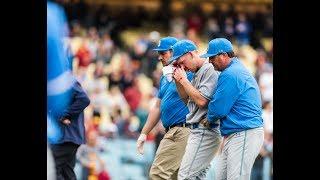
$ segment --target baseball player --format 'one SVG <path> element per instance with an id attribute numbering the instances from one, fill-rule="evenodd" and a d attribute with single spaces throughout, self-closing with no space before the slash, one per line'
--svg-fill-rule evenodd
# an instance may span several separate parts
<path id="1" fill-rule="evenodd" d="M 177 179 L 178 171 L 190 131 L 186 126 L 186 116 L 188 113 L 188 109 L 178 95 L 177 89 L 172 77 L 173 67 L 168 62 L 172 54 L 170 50 L 172 45 L 174 45 L 178 40 L 173 37 L 165 37 L 160 40 L 158 47 L 153 49 L 159 53 L 159 59 L 163 65 L 163 75 L 161 75 L 159 92 L 155 106 L 150 111 L 146 124 L 145 124 L 137 141 L 137 148 L 139 153 L 143 155 L 143 146 L 147 135 L 155 126 L 159 121 L 160 118 L 163 125 L 166 129 L 166 133 L 161 141 L 156 153 L 155 158 L 149 173 L 150 179 Z M 188 76 L 189 80 L 192 78 L 192 72 Z"/>
<path id="2" fill-rule="evenodd" d="M 231 42 L 224 38 L 217 38 L 210 41 L 207 53 L 200 57 L 209 58 L 209 62 L 212 63 L 216 70 L 221 71 L 218 81 L 217 88 L 208 106 L 208 113 L 207 118 L 210 123 L 214 123 L 220 118 L 220 128 L 222 136 L 224 137 L 221 150 L 221 154 L 218 155 L 216 174 L 218 180 L 228 179 L 229 180 L 249 180 L 253 164 L 263 144 L 264 135 L 262 113 L 261 107 L 262 107 L 259 88 L 255 79 L 234 54 Z"/>
<path id="3" fill-rule="evenodd" d="M 187 105 L 190 112 L 187 114 L 186 119 L 187 123 L 190 124 L 191 132 L 189 136 L 184 156 L 183 157 L 178 175 L 178 179 L 204 179 L 211 162 L 219 148 L 221 141 L 221 136 L 219 130 L 219 122 L 216 122 L 209 125 L 206 120 L 207 112 L 207 106 L 216 87 L 218 76 L 218 72 L 214 70 L 212 65 L 197 55 L 197 48 L 193 42 L 189 40 L 181 40 L 172 47 L 173 51 L 173 57 L 170 59 L 177 68 L 174 72 L 174 77 L 178 90 L 180 96 Z M 195 73 L 191 82 L 188 81 L 185 70 Z"/>

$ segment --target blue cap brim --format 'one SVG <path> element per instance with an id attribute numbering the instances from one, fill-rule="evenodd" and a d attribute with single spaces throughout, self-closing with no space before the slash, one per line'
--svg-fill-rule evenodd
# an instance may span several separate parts
<path id="1" fill-rule="evenodd" d="M 183 55 L 179 56 L 175 56 L 170 58 L 169 61 L 171 63 L 177 59 Z"/>
<path id="2" fill-rule="evenodd" d="M 202 55 L 201 54 L 200 58 L 206 58 L 216 55 L 214 54 L 209 54 L 207 53 Z"/>
<path id="3" fill-rule="evenodd" d="M 156 48 L 152 50 L 157 51 L 167 51 L 171 49 L 168 49 L 160 48 Z"/>

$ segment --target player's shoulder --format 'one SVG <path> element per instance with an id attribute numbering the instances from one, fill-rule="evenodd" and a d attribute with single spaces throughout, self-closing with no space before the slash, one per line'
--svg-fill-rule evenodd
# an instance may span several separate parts
<path id="1" fill-rule="evenodd" d="M 215 70 L 213 65 L 211 63 L 207 62 L 204 64 L 204 69 L 203 74 L 206 76 L 213 76 L 211 75 L 218 76 L 219 74 L 219 72 Z"/>
<path id="2" fill-rule="evenodd" d="M 203 69 L 206 70 L 210 69 L 214 69 L 213 65 L 207 61 L 205 61 L 202 66 Z"/>
<path id="3" fill-rule="evenodd" d="M 160 82 L 164 80 L 163 79 L 166 77 L 163 75 L 161 75 L 160 80 Z"/>

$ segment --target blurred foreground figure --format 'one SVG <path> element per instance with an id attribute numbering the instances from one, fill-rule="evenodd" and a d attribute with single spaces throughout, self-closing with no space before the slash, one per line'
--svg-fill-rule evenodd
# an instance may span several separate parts
<path id="1" fill-rule="evenodd" d="M 48 140 L 51 146 L 52 152 L 55 162 L 56 172 L 58 180 L 62 180 L 66 179 L 70 180 L 77 179 L 73 170 L 75 165 L 75 158 L 77 150 L 80 145 L 85 143 L 85 138 L 84 117 L 83 110 L 89 105 L 90 101 L 88 97 L 80 85 L 73 77 L 71 69 L 72 64 L 64 47 L 63 38 L 67 36 L 67 25 L 65 15 L 63 11 L 60 7 L 53 3 L 48 2 L 47 5 L 47 82 L 47 120 L 48 124 L 47 129 L 47 134 Z"/>
<path id="2" fill-rule="evenodd" d="M 86 143 L 85 136 L 84 115 L 83 110 L 89 105 L 90 101 L 87 95 L 82 88 L 79 82 L 76 82 L 72 88 L 71 100 L 70 104 L 61 115 L 59 118 L 58 126 L 62 131 L 62 135 L 58 142 L 51 145 L 52 150 L 56 165 L 57 175 L 57 180 L 65 179 L 72 180 L 77 178 L 73 170 L 75 166 L 76 153 L 79 146 Z"/>

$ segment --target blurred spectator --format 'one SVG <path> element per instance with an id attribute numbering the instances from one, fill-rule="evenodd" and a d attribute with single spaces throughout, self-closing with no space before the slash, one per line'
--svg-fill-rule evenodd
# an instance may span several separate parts
<path id="1" fill-rule="evenodd" d="M 144 36 L 142 36 L 134 43 L 133 48 L 130 54 L 130 55 L 132 58 L 132 67 L 133 71 L 140 71 L 141 65 L 144 58 L 147 51 L 148 46 L 148 42 Z"/>
<path id="2" fill-rule="evenodd" d="M 138 134 L 138 130 L 139 126 L 140 126 L 138 117 L 133 114 L 135 113 L 130 113 L 130 116 L 127 118 L 120 119 L 123 121 L 118 122 L 119 134 L 121 137 L 128 138 L 137 138 Z"/>
<path id="3" fill-rule="evenodd" d="M 88 142 L 85 144 L 79 147 L 77 154 L 77 158 L 79 161 L 82 167 L 82 172 L 81 179 L 88 179 L 95 178 L 99 180 L 103 175 L 105 180 L 110 179 L 110 175 L 106 172 L 105 168 L 105 164 L 104 162 L 99 155 L 101 149 L 97 143 L 97 132 L 93 131 L 88 131 L 87 136 Z"/>
<path id="4" fill-rule="evenodd" d="M 91 104 L 93 108 L 93 112 L 97 112 L 100 113 L 102 108 L 104 107 L 109 109 L 109 108 L 111 109 L 113 105 L 113 102 L 110 98 L 106 92 L 106 87 L 101 83 L 100 85 L 95 87 L 94 90 L 90 96 Z M 95 82 L 99 83 L 100 82 L 98 78 Z"/>
<path id="5" fill-rule="evenodd" d="M 123 94 L 120 90 L 119 88 L 120 87 L 114 86 L 112 87 L 111 88 L 109 92 L 109 96 L 110 102 L 111 100 L 112 109 L 116 109 L 114 108 L 119 107 L 124 114 L 127 110 L 128 112 L 129 107 L 128 103 Z"/>
<path id="6" fill-rule="evenodd" d="M 186 37 L 185 33 L 183 33 L 185 32 L 179 29 L 176 29 L 174 30 L 169 34 L 172 36 L 177 38 L 178 39 L 185 39 Z"/>
<path id="7" fill-rule="evenodd" d="M 184 32 L 186 30 L 187 26 L 186 20 L 183 17 L 179 16 L 175 16 L 177 17 L 173 17 L 170 21 L 170 31 L 173 32 Z"/>
<path id="8" fill-rule="evenodd" d="M 240 46 L 242 45 L 246 45 L 250 43 L 250 36 L 251 28 L 250 24 L 247 20 L 246 15 L 242 13 L 241 12 L 238 16 L 237 22 L 235 26 L 235 33 L 237 41 Z"/>
<path id="9" fill-rule="evenodd" d="M 264 157 L 263 168 L 263 180 L 268 180 L 273 179 L 272 167 L 273 161 L 273 133 L 266 133 L 265 136 L 265 142 L 262 151 L 263 151 L 262 154 L 263 154 L 265 158 Z"/>
<path id="10" fill-rule="evenodd" d="M 143 108 L 138 108 L 136 112 L 136 114 L 139 119 L 139 125 L 140 123 L 138 130 L 138 132 L 141 132 L 142 129 L 144 124 L 146 123 L 148 115 L 149 112 L 145 109 Z"/>
<path id="11" fill-rule="evenodd" d="M 109 83 L 109 89 L 110 89 L 115 86 L 121 87 L 123 76 L 119 71 L 113 71 L 108 75 Z"/>
<path id="12" fill-rule="evenodd" d="M 143 73 L 149 77 L 151 77 L 154 70 L 155 70 L 158 63 L 158 58 L 157 53 L 152 49 L 156 48 L 157 44 L 158 41 L 160 37 L 160 33 L 156 31 L 154 31 L 149 33 L 149 40 L 147 44 L 147 49 L 145 55 L 145 57 L 143 63 Z"/>
<path id="13" fill-rule="evenodd" d="M 231 17 L 227 17 L 225 20 L 223 27 L 223 31 L 225 38 L 229 39 L 230 40 L 234 37 L 235 31 L 234 26 L 234 22 L 232 18 Z"/>
<path id="14" fill-rule="evenodd" d="M 257 81 L 259 81 L 261 74 L 265 73 L 266 72 L 271 72 L 272 74 L 273 70 L 273 65 L 267 60 L 267 56 L 264 50 L 259 49 L 258 52 L 257 58 L 256 61 L 256 68 L 255 77 Z"/>
<path id="15" fill-rule="evenodd" d="M 268 101 L 272 102 L 273 100 L 273 72 L 267 71 L 261 74 L 258 81 L 261 92 L 262 97 L 262 101 Z"/>
<path id="16" fill-rule="evenodd" d="M 102 60 L 98 60 L 96 64 L 95 70 L 94 73 L 94 77 L 95 79 L 103 77 L 105 75 L 104 70 L 104 62 Z"/>
<path id="17" fill-rule="evenodd" d="M 272 134 L 273 132 L 273 111 L 272 104 L 268 101 L 266 101 L 265 103 L 264 101 L 262 113 L 262 117 L 264 121 L 264 130 L 269 133 Z"/>
<path id="18" fill-rule="evenodd" d="M 132 112 L 135 112 L 138 107 L 139 106 L 142 95 L 139 89 L 138 83 L 138 79 L 136 77 L 133 81 L 133 82 L 132 86 L 127 88 L 124 92 L 124 96 L 126 99 L 129 105 Z"/>
<path id="19" fill-rule="evenodd" d="M 200 42 L 201 42 L 199 37 L 198 36 L 197 31 L 195 29 L 191 28 L 192 29 L 188 29 L 187 34 L 187 38 L 195 43 L 195 44 L 198 48 L 200 46 Z"/>
<path id="20" fill-rule="evenodd" d="M 188 17 L 187 22 L 187 26 L 188 24 L 187 30 L 192 29 L 193 29 L 197 32 L 196 33 L 200 32 L 201 29 L 203 25 L 203 21 L 199 15 L 200 14 L 194 13 L 193 13 Z"/>
<path id="21" fill-rule="evenodd" d="M 80 47 L 76 53 L 76 55 L 74 55 L 78 58 L 79 64 L 79 68 L 87 68 L 90 63 L 91 63 L 92 59 L 92 55 L 89 49 L 88 44 L 89 43 L 88 40 L 84 39 Z"/>
<path id="22" fill-rule="evenodd" d="M 109 34 L 107 33 L 106 32 L 103 36 L 102 45 L 100 48 L 102 54 L 99 54 L 100 56 L 98 58 L 103 60 L 106 64 L 107 63 L 110 61 L 112 54 L 114 50 L 114 43 Z M 100 55 L 102 55 L 103 53 L 103 56 Z"/>
<path id="23" fill-rule="evenodd" d="M 273 135 L 269 133 L 266 132 L 265 135 L 265 140 L 262 148 L 253 166 L 251 177 L 252 180 L 268 180 L 273 179 L 272 176 L 272 171 L 273 147 Z"/>
<path id="24" fill-rule="evenodd" d="M 88 39 L 89 37 L 88 46 L 89 51 L 90 49 L 90 53 L 92 56 L 94 61 L 96 61 L 98 51 L 99 43 L 99 36 L 96 28 L 95 27 L 91 27 L 88 31 Z"/>
<path id="25" fill-rule="evenodd" d="M 110 119 L 112 121 L 108 122 L 110 121 L 102 121 L 100 124 L 99 129 L 100 135 L 104 136 L 102 137 L 111 138 L 116 138 L 118 135 L 118 128 L 115 122 L 116 122 L 117 118 L 116 120 L 111 114 Z"/>
<path id="26" fill-rule="evenodd" d="M 221 32 L 220 27 L 216 19 L 211 17 L 211 18 L 208 19 L 206 26 L 206 33 L 208 37 L 208 39 L 213 39 L 219 37 L 221 37 Z"/>

